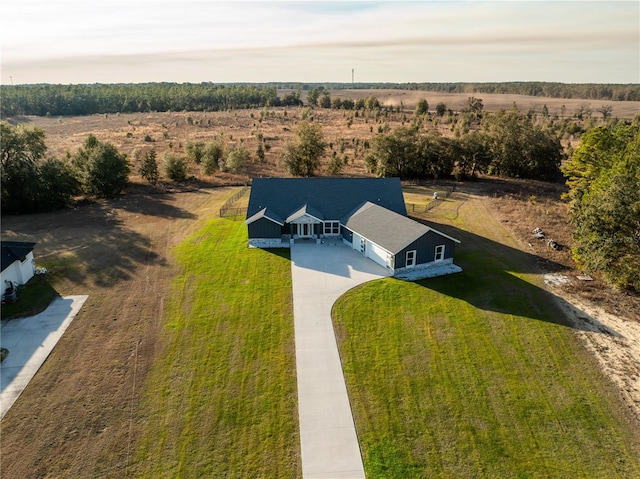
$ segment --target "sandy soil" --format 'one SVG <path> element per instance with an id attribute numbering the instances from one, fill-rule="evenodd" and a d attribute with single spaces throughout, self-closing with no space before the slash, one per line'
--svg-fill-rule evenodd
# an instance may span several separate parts
<path id="1" fill-rule="evenodd" d="M 559 199 L 564 187 L 535 182 L 490 180 L 490 186 L 486 187 L 482 197 L 490 196 L 488 202 L 495 216 L 518 241 L 521 249 L 537 256 L 537 262 L 545 287 L 558 297 L 558 304 L 576 326 L 576 333 L 597 359 L 604 372 L 618 388 L 625 402 L 640 422 L 640 296 L 614 289 L 597 276 L 585 281 L 585 274 L 575 268 L 570 251 L 572 243 L 568 217 L 567 205 Z M 546 241 L 534 238 L 531 231 L 539 227 L 546 232 L 547 238 L 555 238 L 562 247 L 560 252 L 548 247 Z"/>

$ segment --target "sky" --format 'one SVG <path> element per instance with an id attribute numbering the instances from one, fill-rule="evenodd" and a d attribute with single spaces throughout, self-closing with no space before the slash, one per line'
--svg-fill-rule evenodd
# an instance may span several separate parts
<path id="1" fill-rule="evenodd" d="M 0 83 L 5 84 L 51 83 L 224 82 L 351 82 L 353 68 L 356 82 L 468 82 L 553 81 L 569 83 L 640 83 L 640 2 L 593 0 L 571 1 L 395 1 L 309 2 L 174 0 L 0 0 Z"/>

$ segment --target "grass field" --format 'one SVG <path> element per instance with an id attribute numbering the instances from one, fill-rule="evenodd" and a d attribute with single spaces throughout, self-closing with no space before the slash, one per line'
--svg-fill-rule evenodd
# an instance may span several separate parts
<path id="1" fill-rule="evenodd" d="M 387 279 L 363 285 L 347 293 L 334 305 L 334 320 L 346 379 L 367 478 L 447 477 L 640 477 L 638 435 L 622 403 L 557 308 L 550 294 L 533 283 L 528 255 L 486 237 L 451 229 L 445 231 L 464 240 L 455 261 L 465 269 L 458 275 L 409 283 Z M 485 229 L 497 238 L 505 232 L 478 205 L 449 203 L 439 212 L 457 226 L 471 226 L 474 231 Z"/>
<path id="2" fill-rule="evenodd" d="M 212 221 L 177 247 L 177 260 L 182 269 L 174 282 L 173 291 L 165 316 L 165 334 L 166 354 L 154 364 L 145 389 L 140 418 L 145 424 L 136 475 L 146 477 L 295 477 L 300 475 L 299 446 L 290 269 L 288 250 L 273 252 L 246 249 L 246 229 L 242 222 L 218 219 Z"/>
<path id="3" fill-rule="evenodd" d="M 49 269 L 49 282 L 60 295 L 89 294 L 90 298 L 32 382 L 2 421 L 0 477 L 106 478 L 117 477 L 299 477 L 301 472 L 297 421 L 290 268 L 287 254 L 246 249 L 246 230 L 240 221 L 214 219 L 220 207 L 237 189 L 217 188 L 177 193 L 132 195 L 45 214 L 3 217 L 3 238 L 37 242 L 37 262 Z M 386 280 L 349 293 L 338 306 L 353 315 L 340 320 L 344 364 L 369 477 L 453 476 L 466 477 L 638 477 L 638 428 L 618 398 L 618 390 L 603 377 L 593 357 L 581 345 L 580 336 L 562 323 L 552 295 L 543 289 L 533 253 L 522 252 L 504 228 L 504 211 L 517 205 L 505 196 L 499 213 L 493 207 L 494 181 L 465 184 L 423 217 L 463 242 L 455 259 L 466 271 L 460 275 L 414 284 Z M 435 189 L 444 194 L 443 185 L 405 187 L 406 201 L 425 205 Z M 633 355 L 633 335 L 624 338 L 602 335 L 608 356 L 616 344 Z M 633 381 L 636 368 L 625 373 Z"/>

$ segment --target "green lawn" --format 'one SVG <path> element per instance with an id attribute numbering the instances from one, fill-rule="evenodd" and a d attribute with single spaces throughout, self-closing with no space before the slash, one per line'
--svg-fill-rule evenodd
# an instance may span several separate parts
<path id="1" fill-rule="evenodd" d="M 238 477 L 297 477 L 301 475 L 299 444 L 289 250 L 266 251 L 246 248 L 246 228 L 241 221 L 219 219 L 212 222 L 177 247 L 177 259 L 183 270 L 174 283 L 173 294 L 165 314 L 166 331 L 164 336 L 166 355 L 154 365 L 145 392 L 140 420 L 144 425 L 143 439 L 137 458 L 136 475 L 144 477 Z"/>
<path id="2" fill-rule="evenodd" d="M 36 275 L 30 279 L 26 285 L 19 286 L 17 293 L 17 301 L 13 303 L 2 304 L 0 316 L 4 319 L 8 319 L 35 315 L 45 310 L 49 305 L 58 295 L 44 275 Z"/>
<path id="3" fill-rule="evenodd" d="M 524 280 L 522 275 L 502 270 L 496 258 L 474 252 L 463 252 L 457 256 L 465 271 L 457 275 L 410 283 L 387 279 L 366 284 L 347 293 L 334 305 L 334 321 L 367 478 L 451 477 L 462 478 L 548 478 L 621 478 L 640 477 L 640 452 L 637 435 L 611 385 L 605 381 L 594 361 L 577 340 L 570 327 L 550 321 L 561 316 L 549 300 L 549 294 Z"/>
<path id="4" fill-rule="evenodd" d="M 455 259 L 466 271 L 457 275 L 411 283 L 385 279 L 362 285 L 343 296 L 334 306 L 334 321 L 367 478 L 453 477 L 520 478 L 617 478 L 640 477 L 640 439 L 614 387 L 605 380 L 592 356 L 583 347 L 554 304 L 549 293 L 531 283 L 533 276 L 523 253 L 485 237 L 459 230 L 464 243 Z M 214 220 L 178 247 L 175 255 L 183 271 L 177 277 L 166 310 L 161 358 L 152 367 L 136 422 L 145 429 L 132 471 L 136 477 L 301 477 L 289 252 L 246 249 L 246 229 L 241 221 Z M 495 225 L 476 219 L 478 226 L 498 235 Z"/>

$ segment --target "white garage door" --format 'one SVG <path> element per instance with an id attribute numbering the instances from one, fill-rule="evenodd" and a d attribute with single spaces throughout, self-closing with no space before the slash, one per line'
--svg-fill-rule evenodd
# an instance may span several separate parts
<path id="1" fill-rule="evenodd" d="M 367 256 L 379 264 L 385 267 L 389 266 L 387 262 L 388 256 L 388 252 L 377 245 L 369 242 L 370 247 L 367 250 Z"/>

